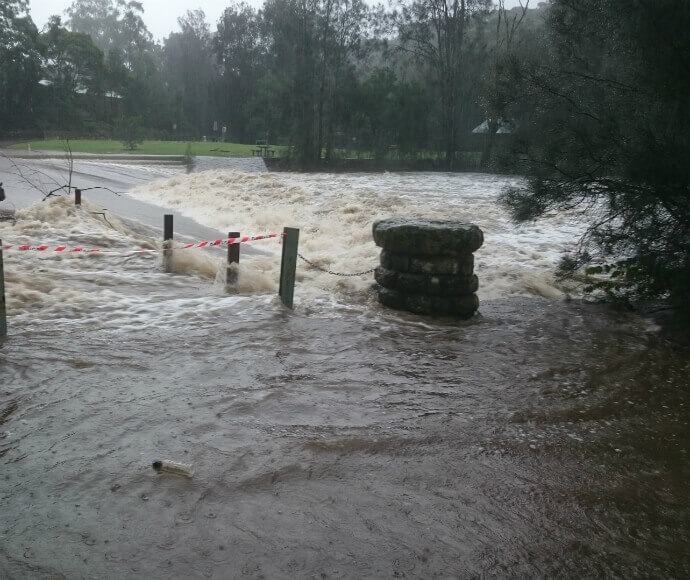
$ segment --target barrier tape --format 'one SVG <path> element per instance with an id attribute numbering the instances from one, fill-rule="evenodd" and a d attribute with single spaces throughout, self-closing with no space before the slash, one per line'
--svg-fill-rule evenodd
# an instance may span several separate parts
<path id="1" fill-rule="evenodd" d="M 208 241 L 197 242 L 181 246 L 174 246 L 170 248 L 156 249 L 143 249 L 131 250 L 124 252 L 113 250 L 105 250 L 97 248 L 91 248 L 59 246 L 53 247 L 45 245 L 34 246 L 32 245 L 4 245 L 0 247 L 0 251 L 30 251 L 56 253 L 93 253 L 108 254 L 139 253 L 154 253 L 166 250 L 176 250 L 228 246 L 236 244 L 259 240 L 277 238 L 282 238 L 283 234 L 274 233 L 254 236 L 246 236 Z"/>
<path id="2" fill-rule="evenodd" d="M 246 236 L 234 238 L 223 239 L 212 241 L 206 241 L 198 243 L 190 244 L 183 246 L 170 248 L 173 249 L 185 249 L 205 247 L 227 246 L 239 243 L 244 243 L 258 240 L 282 237 L 282 234 L 264 234 L 266 235 L 252 236 Z"/>

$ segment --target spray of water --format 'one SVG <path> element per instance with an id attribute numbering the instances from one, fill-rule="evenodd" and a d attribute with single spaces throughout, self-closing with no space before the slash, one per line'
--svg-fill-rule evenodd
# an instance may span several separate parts
<path id="1" fill-rule="evenodd" d="M 377 265 L 379 252 L 372 241 L 371 226 L 376 219 L 398 216 L 414 216 L 474 222 L 484 230 L 485 244 L 476 255 L 476 269 L 480 279 L 479 297 L 484 300 L 514 295 L 535 295 L 555 299 L 564 296 L 564 288 L 555 282 L 553 275 L 559 256 L 575 242 L 584 229 L 583 221 L 575 214 L 552 216 L 542 225 L 515 226 L 498 203 L 498 196 L 505 187 L 517 183 L 518 179 L 474 174 L 365 174 L 359 175 L 246 173 L 234 171 L 212 171 L 160 180 L 135 188 L 131 194 L 142 200 L 173 207 L 203 224 L 223 231 L 237 230 L 247 234 L 282 231 L 283 226 L 300 227 L 300 250 L 303 255 L 322 268 L 343 273 L 362 271 Z M 310 269 L 301 263 L 297 281 L 309 292 L 326 292 L 343 299 L 357 299 L 371 284 L 371 277 L 339 278 Z M 243 262 L 244 291 L 265 291 L 277 278 L 279 248 L 265 245 L 272 256 Z"/>

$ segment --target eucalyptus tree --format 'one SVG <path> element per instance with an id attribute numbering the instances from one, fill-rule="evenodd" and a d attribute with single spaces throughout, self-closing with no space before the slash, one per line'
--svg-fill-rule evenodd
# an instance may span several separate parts
<path id="1" fill-rule="evenodd" d="M 267 0 L 262 11 L 263 30 L 268 44 L 269 68 L 286 88 L 287 99 L 283 104 L 285 114 L 290 123 L 288 140 L 300 164 L 305 168 L 312 167 L 317 164 L 320 156 L 316 149 L 318 126 L 316 99 L 319 84 L 317 39 L 318 35 L 317 18 L 316 14 L 321 0 Z"/>
<path id="2" fill-rule="evenodd" d="M 267 0 L 262 13 L 265 32 L 269 45 L 269 68 L 282 79 L 289 92 L 289 101 L 285 104 L 293 121 L 290 139 L 300 164 L 306 168 L 318 165 L 325 147 L 327 157 L 333 147 L 333 141 L 342 108 L 339 103 L 339 93 L 344 89 L 343 80 L 351 78 L 351 69 L 365 29 L 368 7 L 360 0 Z"/>
<path id="3" fill-rule="evenodd" d="M 44 73 L 50 85 L 51 98 L 50 102 L 52 122 L 61 127 L 70 128 L 78 126 L 85 112 L 77 100 L 80 94 L 99 94 L 102 90 L 105 70 L 102 51 L 95 45 L 88 34 L 69 31 L 62 26 L 60 17 L 52 16 L 40 38 L 45 46 L 45 58 Z"/>
<path id="4" fill-rule="evenodd" d="M 388 146 L 395 141 L 396 120 L 395 118 L 394 103 L 397 81 L 395 72 L 389 68 L 380 68 L 373 71 L 359 86 L 357 106 L 363 122 L 365 145 L 372 150 L 377 158 L 381 158 L 386 154 Z"/>
<path id="5" fill-rule="evenodd" d="M 168 88 L 179 100 L 185 118 L 176 120 L 181 128 L 184 120 L 190 123 L 195 134 L 210 132 L 213 123 L 212 92 L 215 79 L 215 72 L 212 49 L 212 39 L 209 25 L 202 10 L 189 11 L 182 17 L 178 18 L 179 32 L 172 33 L 164 40 L 163 59 L 163 71 Z"/>
<path id="6" fill-rule="evenodd" d="M 339 122 L 338 113 L 340 112 L 338 95 L 344 90 L 343 82 L 351 82 L 352 76 L 346 73 L 354 67 L 354 63 L 361 50 L 363 38 L 367 24 L 368 8 L 362 0 L 324 0 L 319 10 L 318 35 L 319 59 L 317 63 L 319 70 L 319 88 L 317 104 L 317 126 L 316 155 L 318 160 L 325 149 L 326 160 L 330 158 L 333 147 L 333 142 L 336 126 Z"/>
<path id="7" fill-rule="evenodd" d="M 73 32 L 91 37 L 105 53 L 105 71 L 104 90 L 118 93 L 122 98 L 120 113 L 144 117 L 148 126 L 160 129 L 169 127 L 171 122 L 171 98 L 165 89 L 161 69 L 162 53 L 155 43 L 143 20 L 144 11 L 143 3 L 135 0 L 74 0 L 67 11 L 69 18 L 67 22 Z"/>
<path id="8" fill-rule="evenodd" d="M 72 93 L 76 92 L 80 87 L 94 89 L 98 88 L 97 84 L 102 80 L 103 64 L 103 53 L 93 42 L 88 34 L 71 31 L 61 26 L 60 17 L 52 17 L 42 37 L 46 47 L 46 61 L 45 70 L 51 81 L 56 85 Z"/>
<path id="9" fill-rule="evenodd" d="M 155 129 L 158 134 L 164 137 L 170 135 L 176 115 L 174 96 L 166 84 L 162 64 L 163 58 L 162 49 L 157 45 L 152 45 L 149 49 L 141 53 L 134 62 L 134 69 L 128 72 L 127 83 L 123 97 L 123 113 L 129 116 L 140 116 L 144 120 L 145 126 L 151 129 Z"/>
<path id="10" fill-rule="evenodd" d="M 504 71 L 521 59 L 521 27 L 526 20 L 536 20 L 533 16 L 527 19 L 530 9 L 530 0 L 518 0 L 518 6 L 509 11 L 505 5 L 505 0 L 498 0 L 498 6 L 488 23 L 495 30 L 490 45 L 487 50 L 485 68 L 480 99 L 482 109 L 486 118 L 486 137 L 482 151 L 481 166 L 486 168 L 490 162 L 498 130 L 502 126 L 511 126 L 510 108 L 518 99 L 518 95 L 509 82 L 509 77 Z"/>
<path id="11" fill-rule="evenodd" d="M 66 23 L 70 30 L 83 33 L 89 35 L 97 46 L 106 54 L 111 50 L 115 50 L 122 54 L 123 63 L 130 70 L 134 69 L 138 60 L 142 58 L 144 53 L 150 49 L 152 44 L 152 37 L 143 20 L 144 9 L 142 2 L 135 0 L 74 0 L 66 12 L 68 16 Z"/>
<path id="12" fill-rule="evenodd" d="M 122 48 L 118 46 L 120 30 L 120 21 L 122 13 L 122 8 L 125 4 L 124 0 L 73 0 L 65 12 L 68 17 L 66 23 L 70 30 L 90 35 L 94 43 L 106 54 L 113 48 Z"/>
<path id="13" fill-rule="evenodd" d="M 411 158 L 417 155 L 427 147 L 429 136 L 429 119 L 430 99 L 428 90 L 417 80 L 399 81 L 395 93 L 396 128 L 396 139 L 395 144 L 398 149 L 398 154 L 404 158 Z"/>
<path id="14" fill-rule="evenodd" d="M 213 49 L 220 72 L 220 76 L 216 90 L 216 99 L 224 127 L 229 125 L 233 139 L 245 142 L 263 138 L 249 133 L 246 113 L 252 99 L 256 94 L 257 81 L 266 72 L 263 63 L 264 51 L 260 13 L 244 2 L 239 2 L 226 8 L 217 25 L 217 30 L 212 43 Z"/>
<path id="15" fill-rule="evenodd" d="M 427 67 L 438 90 L 440 106 L 440 128 L 442 136 L 442 143 L 447 169 L 452 167 L 457 147 L 458 119 L 458 109 L 460 102 L 460 87 L 463 69 L 467 60 L 466 43 L 468 29 L 472 15 L 490 7 L 492 0 L 400 0 L 397 10 L 394 15 L 398 28 L 401 49 L 409 52 L 421 63 Z"/>
<path id="16" fill-rule="evenodd" d="M 128 2 L 119 1 L 123 7 L 122 17 L 119 23 L 118 30 L 117 46 L 123 51 L 125 64 L 130 70 L 134 70 L 142 59 L 154 49 L 153 38 L 147 27 L 143 20 L 144 10 L 142 2 L 131 0 Z"/>
<path id="17" fill-rule="evenodd" d="M 39 85 L 41 70 L 42 50 L 38 30 L 28 15 L 23 15 L 29 5 L 25 0 L 6 0 L 0 4 L 0 133 L 8 129 L 24 128 L 35 125 L 40 98 Z"/>

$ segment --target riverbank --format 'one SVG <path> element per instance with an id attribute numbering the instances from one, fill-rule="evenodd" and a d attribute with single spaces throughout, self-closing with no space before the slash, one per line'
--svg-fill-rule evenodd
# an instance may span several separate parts
<path id="1" fill-rule="evenodd" d="M 187 158 L 197 156 L 224 157 L 249 157 L 256 156 L 256 146 L 248 144 L 213 141 L 152 141 L 146 140 L 138 144 L 135 149 L 129 149 L 122 142 L 114 140 L 82 139 L 46 139 L 38 140 L 5 142 L 3 146 L 18 151 L 32 152 L 37 151 L 66 153 L 68 149 L 73 155 L 80 154 L 149 156 L 175 156 Z M 283 154 L 285 147 L 276 146 L 271 148 L 279 155 Z"/>
<path id="2" fill-rule="evenodd" d="M 69 140 L 70 155 L 75 159 L 111 158 L 127 162 L 136 161 L 151 163 L 190 163 L 198 157 L 233 158 L 247 158 L 262 159 L 269 171 L 284 172 L 324 172 L 347 173 L 374 172 L 437 172 L 449 170 L 443 157 L 403 158 L 392 154 L 383 158 L 374 158 L 368 153 L 352 153 L 351 156 L 322 159 L 316 167 L 306 169 L 298 159 L 289 155 L 289 148 L 285 146 L 270 146 L 271 156 L 261 156 L 256 146 L 238 143 L 145 141 L 135 150 L 126 150 L 120 142 L 104 140 Z M 67 141 L 55 140 L 38 140 L 23 142 L 0 142 L 0 146 L 14 158 L 46 158 L 61 157 L 67 154 Z M 451 171 L 493 173 L 491 168 L 481 167 L 481 153 L 474 151 L 459 153 Z"/>
<path id="3" fill-rule="evenodd" d="M 683 312 L 679 307 L 668 300 L 651 300 L 633 304 L 631 308 L 632 312 L 641 317 L 646 319 L 652 324 L 658 326 L 659 336 L 663 339 L 682 349 L 690 351 L 690 322 L 687 312 Z"/>
<path id="4" fill-rule="evenodd" d="M 309 170 L 309 172 L 357 173 L 404 172 L 442 172 L 449 171 L 443 158 L 404 159 L 345 158 L 335 158 L 328 160 L 323 159 L 318 166 Z M 267 168 L 271 171 L 304 172 L 304 169 L 297 160 L 287 157 L 264 158 Z M 478 159 L 469 158 L 457 160 L 451 171 L 456 172 L 472 172 L 493 173 L 485 168 L 481 168 Z"/>
<path id="5" fill-rule="evenodd" d="M 186 158 L 182 155 L 172 155 L 133 153 L 98 153 L 70 152 L 54 150 L 21 150 L 10 148 L 0 149 L 0 154 L 12 159 L 36 160 L 37 159 L 63 159 L 70 157 L 74 160 L 132 162 L 150 164 L 185 164 Z"/>

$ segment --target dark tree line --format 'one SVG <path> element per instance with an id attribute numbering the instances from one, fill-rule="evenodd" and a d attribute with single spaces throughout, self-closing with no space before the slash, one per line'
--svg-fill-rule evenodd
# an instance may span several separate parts
<path id="1" fill-rule="evenodd" d="M 53 16 L 41 32 L 24 12 L 29 6 L 28 0 L 7 0 L 0 5 L 0 134 L 11 136 L 15 131 L 44 132 L 69 130 L 80 134 L 107 135 L 115 119 L 125 115 L 140 115 L 154 129 L 168 124 L 174 102 L 169 96 L 161 69 L 162 48 L 153 43 L 142 19 L 143 10 L 140 3 L 105 0 L 80 0 L 72 5 L 66 25 L 59 16 Z"/>
<path id="2" fill-rule="evenodd" d="M 220 138 L 251 144 L 258 139 L 291 146 L 294 157 L 306 168 L 338 156 L 359 154 L 379 157 L 433 155 L 443 158 L 450 169 L 464 151 L 481 149 L 483 140 L 470 132 L 485 119 L 481 96 L 498 48 L 496 25 L 500 11 L 488 0 L 402 0 L 390 10 L 370 6 L 362 0 L 266 0 L 261 9 L 231 1 L 212 31 L 202 11 L 190 11 L 178 19 L 179 29 L 155 44 L 145 25 L 142 4 L 132 0 L 74 0 L 64 20 L 56 16 L 39 32 L 25 11 L 29 0 L 9 0 L 2 4 L 0 27 L 0 134 L 21 130 L 63 131 L 108 137 L 119 117 L 140 117 L 151 137 L 171 139 Z M 544 20 L 533 9 L 532 21 Z"/>

